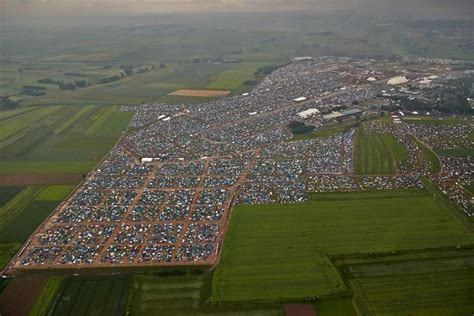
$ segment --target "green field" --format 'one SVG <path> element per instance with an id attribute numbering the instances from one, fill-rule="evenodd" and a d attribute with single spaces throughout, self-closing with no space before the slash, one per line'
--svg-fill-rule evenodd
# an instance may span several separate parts
<path id="1" fill-rule="evenodd" d="M 62 109 L 62 107 L 44 107 L 32 111 L 24 112 L 20 115 L 14 116 L 2 121 L 2 123 L 0 126 L 0 141 L 2 141 L 9 137 L 30 127 L 34 124 L 50 116 L 54 113 Z"/>
<path id="2" fill-rule="evenodd" d="M 343 271 L 354 293 L 354 299 L 359 310 L 364 315 L 469 315 L 474 309 L 474 294 L 472 286 L 474 282 L 474 252 L 472 248 L 467 249 L 447 250 L 440 250 L 398 255 L 375 256 L 370 258 L 342 259 L 343 263 L 340 267 Z"/>
<path id="3" fill-rule="evenodd" d="M 14 242 L 10 243 L 0 242 L 0 269 L 3 269 L 5 266 L 16 253 L 20 248 L 22 245 L 22 243 L 16 243 Z"/>
<path id="4" fill-rule="evenodd" d="M 343 298 L 339 299 L 329 299 L 317 301 L 315 305 L 317 315 L 324 316 L 340 315 L 349 316 L 357 316 L 357 313 L 352 302 L 350 298 Z"/>
<path id="5" fill-rule="evenodd" d="M 389 135 L 366 133 L 361 126 L 357 131 L 355 143 L 355 153 L 354 166 L 356 174 L 364 175 L 369 174 L 394 174 L 398 171 L 396 165 L 398 161 L 403 161 L 408 159 L 408 154 L 406 150 L 393 136 Z"/>
<path id="6" fill-rule="evenodd" d="M 19 114 L 8 119 L 14 123 L 19 122 L 15 131 L 9 128 L 0 129 L 0 139 L 4 139 L 0 146 L 0 174 L 75 173 L 83 175 L 90 171 L 104 155 L 106 155 L 125 130 L 133 113 L 129 112 L 117 112 L 117 106 L 91 106 L 77 107 L 71 106 L 65 107 L 51 106 Z M 43 112 L 50 114 L 43 118 Z"/>
<path id="7" fill-rule="evenodd" d="M 0 187 L 0 207 L 1 207 L 12 198 L 22 190 L 24 188 L 15 186 L 16 187 L 11 186 L 8 186 L 4 187 Z"/>
<path id="8" fill-rule="evenodd" d="M 27 208 L 30 202 L 35 199 L 37 195 L 41 192 L 42 188 L 40 187 L 27 187 L 14 196 L 0 208 L 0 230 L 2 230 Z"/>
<path id="9" fill-rule="evenodd" d="M 51 185 L 42 190 L 36 197 L 35 200 L 38 201 L 61 201 L 71 192 L 74 187 L 75 186 L 69 185 Z"/>
<path id="10" fill-rule="evenodd" d="M 72 189 L 72 186 L 66 185 L 54 185 L 50 186 L 29 186 L 22 188 L 0 187 L 0 196 L 3 204 L 0 204 L 0 267 L 3 267 L 13 256 L 18 251 L 22 245 L 38 226 L 54 209 Z"/>
<path id="11" fill-rule="evenodd" d="M 304 12 L 213 14 L 204 19 L 186 14 L 173 14 L 156 17 L 151 12 L 149 16 L 122 16 L 120 22 L 107 20 L 107 28 L 100 23 L 96 25 L 61 27 L 57 25 L 49 25 L 47 20 L 20 28 L 6 24 L 1 38 L 4 48 L 0 65 L 0 95 L 21 99 L 21 105 L 112 105 L 128 103 L 138 104 L 149 101 L 189 101 L 185 98 L 170 98 L 166 96 L 169 92 L 181 88 L 217 88 L 241 93 L 243 81 L 254 79 L 254 72 L 259 65 L 285 64 L 293 56 L 368 56 L 401 56 L 408 55 L 443 58 L 472 59 L 472 51 L 459 45 L 453 45 L 451 35 L 464 42 L 470 41 L 469 32 L 463 32 L 464 22 L 460 21 L 460 27 L 453 23 L 407 23 L 391 14 L 387 17 L 390 23 L 382 24 L 361 12 L 353 14 L 349 20 L 344 12 L 331 13 L 309 10 Z M 71 83 L 81 79 L 88 83 L 87 87 L 77 88 L 73 91 L 61 91 L 56 84 L 39 84 L 37 80 L 46 78 Z M 24 85 L 38 85 L 46 88 L 46 96 L 28 96 L 20 93 Z M 98 84 L 99 80 L 111 76 L 120 76 L 123 66 L 131 67 L 135 70 L 133 74 L 107 84 Z M 137 71 L 147 68 L 146 72 Z"/>
<path id="12" fill-rule="evenodd" d="M 403 120 L 408 123 L 412 124 L 433 125 L 449 125 L 462 123 L 467 121 L 462 117 L 448 117 L 444 118 L 428 117 L 404 117 Z"/>
<path id="13" fill-rule="evenodd" d="M 133 279 L 129 309 L 132 315 L 161 315 L 164 313 L 170 314 L 179 312 L 184 313 L 184 312 L 198 309 L 201 301 L 201 293 L 205 282 L 204 277 L 195 277 L 191 276 L 181 277 L 170 277 L 162 278 L 151 276 L 146 276 L 136 275 Z"/>
<path id="14" fill-rule="evenodd" d="M 61 285 L 56 296 L 50 306 L 48 315 L 122 315 L 125 313 L 126 303 L 130 286 L 130 277 L 96 277 L 94 278 L 69 278 L 64 280 Z"/>
<path id="15" fill-rule="evenodd" d="M 284 314 L 280 305 L 260 305 L 256 306 L 248 305 L 222 305 L 218 306 L 212 305 L 206 305 L 209 293 L 209 274 L 202 274 L 198 275 L 188 274 L 180 276 L 173 276 L 161 277 L 149 275 L 134 275 L 133 280 L 128 308 L 129 315 L 217 315 L 222 315 L 275 316 Z"/>
<path id="16" fill-rule="evenodd" d="M 50 277 L 43 288 L 39 297 L 30 311 L 29 316 L 39 316 L 46 315 L 51 305 L 61 286 L 63 279 L 62 277 Z"/>
<path id="17" fill-rule="evenodd" d="M 438 155 L 442 156 L 457 157 L 470 157 L 474 156 L 474 148 L 457 148 L 455 149 L 436 149 L 435 151 Z"/>
<path id="18" fill-rule="evenodd" d="M 24 162 L 14 161 L 0 161 L 0 174 L 40 174 L 63 173 L 78 173 L 85 174 L 92 170 L 97 163 L 96 161 L 28 161 Z"/>
<path id="19" fill-rule="evenodd" d="M 441 171 L 441 163 L 435 152 L 427 147 L 422 143 L 416 139 L 414 137 L 414 141 L 418 144 L 420 149 L 421 149 L 421 160 L 428 164 L 429 171 L 433 174 L 437 173 Z"/>
<path id="20" fill-rule="evenodd" d="M 255 74 L 257 70 L 266 65 L 262 63 L 241 63 L 243 64 L 238 64 L 233 67 L 218 74 L 210 78 L 210 83 L 205 87 L 206 89 L 229 90 L 234 90 L 239 88 L 246 80 L 255 79 Z"/>
<path id="21" fill-rule="evenodd" d="M 212 302 L 293 299 L 338 293 L 343 294 L 347 291 L 335 269 L 324 255 L 332 255 L 358 253 L 367 253 L 470 244 L 474 243 L 474 236 L 444 206 L 439 200 L 423 190 L 401 190 L 395 191 L 360 193 L 314 194 L 309 202 L 296 205 L 265 205 L 239 206 L 235 208 L 226 237 L 221 261 L 217 267 L 212 282 Z"/>

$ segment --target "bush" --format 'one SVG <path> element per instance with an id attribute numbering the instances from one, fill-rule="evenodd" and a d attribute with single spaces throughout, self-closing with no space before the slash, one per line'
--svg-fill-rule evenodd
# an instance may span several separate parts
<path id="1" fill-rule="evenodd" d="M 296 135 L 298 135 L 308 133 L 314 131 L 315 127 L 311 125 L 308 125 L 302 122 L 296 121 L 291 121 L 288 126 L 293 134 Z"/>
<path id="2" fill-rule="evenodd" d="M 61 83 L 59 86 L 60 90 L 75 90 L 75 85 L 72 83 Z"/>

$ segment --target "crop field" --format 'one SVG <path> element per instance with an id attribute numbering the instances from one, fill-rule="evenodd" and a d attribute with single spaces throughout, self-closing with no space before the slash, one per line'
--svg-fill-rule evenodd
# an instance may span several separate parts
<path id="1" fill-rule="evenodd" d="M 0 207 L 1 207 L 12 198 L 22 190 L 24 188 L 17 186 L 8 186 L 4 187 L 0 187 Z"/>
<path id="2" fill-rule="evenodd" d="M 124 315 L 130 284 L 130 277 L 92 277 L 90 278 L 68 278 L 63 281 L 54 299 L 49 308 L 48 315 Z"/>
<path id="3" fill-rule="evenodd" d="M 40 174 L 63 173 L 76 173 L 85 174 L 94 168 L 97 163 L 98 162 L 92 161 L 26 161 L 0 161 L 0 174 Z"/>
<path id="4" fill-rule="evenodd" d="M 472 248 L 446 251 L 430 251 L 410 254 L 378 256 L 355 260 L 347 259 L 342 267 L 354 293 L 354 299 L 360 312 L 365 315 L 469 315 L 474 309 L 474 293 L 471 288 L 474 281 L 474 253 Z"/>
<path id="5" fill-rule="evenodd" d="M 70 185 L 52 185 L 45 188 L 36 196 L 35 201 L 62 201 L 72 190 L 74 186 Z"/>
<path id="6" fill-rule="evenodd" d="M 209 294 L 209 275 L 190 275 L 161 277 L 146 275 L 134 275 L 129 301 L 128 312 L 132 315 L 215 315 L 242 315 L 275 316 L 284 314 L 281 306 L 275 305 L 238 305 L 230 305 L 210 306 L 205 304 Z"/>
<path id="7" fill-rule="evenodd" d="M 355 310 L 353 303 L 350 298 L 342 298 L 338 299 L 328 299 L 317 301 L 315 305 L 316 310 L 318 315 L 323 316 L 340 315 L 349 316 L 357 316 L 357 312 Z"/>
<path id="8" fill-rule="evenodd" d="M 50 277 L 42 289 L 40 294 L 38 298 L 29 313 L 30 316 L 37 316 L 46 315 L 53 301 L 59 290 L 62 283 L 63 279 L 62 277 Z"/>
<path id="9" fill-rule="evenodd" d="M 230 90 L 234 90 L 239 88 L 246 80 L 255 79 L 255 74 L 259 68 L 260 68 L 266 65 L 263 63 L 242 63 L 235 66 L 216 75 L 210 78 L 210 83 L 206 87 L 206 89 Z"/>
<path id="10" fill-rule="evenodd" d="M 403 120 L 411 124 L 433 125 L 449 125 L 461 123 L 466 121 L 461 117 L 451 117 L 443 118 L 417 117 L 404 117 Z"/>
<path id="11" fill-rule="evenodd" d="M 0 126 L 0 141 L 3 141 L 9 137 L 21 131 L 30 127 L 34 124 L 41 120 L 62 109 L 63 108 L 58 106 L 56 107 L 49 107 L 39 108 L 33 111 L 23 112 L 22 114 L 5 119 Z"/>
<path id="12" fill-rule="evenodd" d="M 9 243 L 0 242 L 0 269 L 3 269 L 5 266 L 16 253 L 20 248 L 23 244 L 19 242 L 17 243 L 13 242 Z"/>
<path id="13" fill-rule="evenodd" d="M 181 95 L 169 95 L 174 91 L 182 89 L 231 90 L 237 90 L 245 81 L 254 78 L 252 67 L 245 63 L 225 63 L 221 64 L 205 63 L 170 63 L 164 68 L 156 69 L 145 73 L 137 74 L 112 82 L 104 84 L 94 84 L 88 87 L 71 91 L 50 90 L 50 85 L 46 85 L 48 95 L 35 97 L 22 96 L 21 105 L 79 105 L 86 106 L 91 104 L 102 105 L 129 104 L 140 104 L 144 102 L 162 102 L 170 100 L 188 102 L 193 95 L 186 95 L 180 98 Z M 206 87 L 212 79 L 219 84 L 219 88 L 210 88 Z M 234 80 L 228 80 L 233 74 L 238 75 Z M 214 94 L 206 97 L 217 97 Z M 233 72 L 226 74 L 229 70 Z M 199 95 L 196 97 L 205 97 Z"/>
<path id="14" fill-rule="evenodd" d="M 474 237 L 439 200 L 423 190 L 399 190 L 382 192 L 317 194 L 312 195 L 309 202 L 297 205 L 289 204 L 238 206 L 234 210 L 225 241 L 221 260 L 215 271 L 212 283 L 212 301 L 243 301 L 300 298 L 339 293 L 344 294 L 347 290 L 335 269 L 325 256 L 358 253 L 367 253 L 436 247 L 473 244 Z"/>
<path id="15" fill-rule="evenodd" d="M 0 207 L 0 267 L 5 266 L 31 234 L 72 189 L 71 185 L 53 185 L 51 186 L 29 186 L 21 188 L 13 187 L 0 187 L 0 196 L 2 200 Z"/>
<path id="16" fill-rule="evenodd" d="M 0 139 L 4 139 L 0 145 L 0 174 L 28 175 L 41 174 L 65 174 L 57 183 L 75 184 L 88 172 L 92 169 L 103 156 L 107 154 L 126 128 L 133 113 L 116 111 L 117 106 L 96 106 L 90 105 L 85 107 L 63 106 L 49 106 L 27 112 L 21 113 L 14 117 L 10 117 L 7 122 L 11 120 L 13 125 L 17 120 L 24 123 L 18 125 L 13 134 L 11 128 L 0 127 Z M 17 181 L 21 184 L 43 184 L 32 178 L 32 183 Z M 44 185 L 55 182 L 50 179 L 45 179 Z M 45 113 L 49 116 L 44 117 Z"/>
<path id="17" fill-rule="evenodd" d="M 22 114 L 22 113 L 32 111 L 38 109 L 35 107 L 23 107 L 13 110 L 0 111 L 0 121 L 4 121 L 9 118 Z"/>
<path id="18" fill-rule="evenodd" d="M 395 174 L 397 170 L 396 166 L 396 162 L 408 159 L 408 154 L 406 150 L 393 136 L 380 134 L 366 133 L 361 126 L 356 134 L 355 153 L 355 170 L 356 174 Z"/>
<path id="19" fill-rule="evenodd" d="M 43 288 L 47 281 L 47 277 L 19 277 L 10 280 L 0 294 L 0 314 L 5 315 L 27 315 L 39 297 Z"/>
<path id="20" fill-rule="evenodd" d="M 196 277 L 190 276 L 161 278 L 152 276 L 146 276 L 136 275 L 133 279 L 129 309 L 132 315 L 160 315 L 164 313 L 172 314 L 174 312 L 184 312 L 198 309 L 200 304 L 203 285 L 205 281 L 203 277 Z"/>
<path id="21" fill-rule="evenodd" d="M 0 229 L 4 230 L 3 229 L 28 207 L 29 203 L 35 199 L 37 195 L 42 191 L 42 187 L 27 187 L 13 197 L 0 208 Z"/>

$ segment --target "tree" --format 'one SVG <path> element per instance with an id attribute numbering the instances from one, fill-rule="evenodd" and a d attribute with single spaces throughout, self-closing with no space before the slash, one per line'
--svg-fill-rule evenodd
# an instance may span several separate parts
<path id="1" fill-rule="evenodd" d="M 7 110 L 12 110 L 19 107 L 18 102 L 16 102 L 12 100 L 8 97 L 0 97 L 0 110 L 4 111 Z"/>

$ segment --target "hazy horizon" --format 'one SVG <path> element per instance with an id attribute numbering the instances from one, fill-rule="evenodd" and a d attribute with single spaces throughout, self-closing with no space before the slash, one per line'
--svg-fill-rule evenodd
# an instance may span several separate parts
<path id="1" fill-rule="evenodd" d="M 370 13 L 375 11 L 406 18 L 453 19 L 472 19 L 472 2 L 468 0 L 457 0 L 448 2 L 439 0 L 421 0 L 415 2 L 407 0 L 298 0 L 294 1 L 282 0 L 186 0 L 180 1 L 158 0 L 13 0 L 0 0 L 0 16 L 4 23 L 23 23 L 22 18 L 31 19 L 48 19 L 57 20 L 73 18 L 67 22 L 73 23 L 75 18 L 83 16 L 98 16 L 137 15 L 167 13 L 219 13 L 223 12 L 234 13 L 245 12 L 306 11 L 324 12 L 328 10 L 351 10 Z"/>

